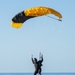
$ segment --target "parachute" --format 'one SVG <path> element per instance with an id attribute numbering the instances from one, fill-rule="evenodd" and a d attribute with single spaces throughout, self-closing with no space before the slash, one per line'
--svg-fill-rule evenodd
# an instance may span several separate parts
<path id="1" fill-rule="evenodd" d="M 12 18 L 12 22 L 11 23 L 12 27 L 16 28 L 20 28 L 25 21 L 31 18 L 42 16 L 49 14 L 52 14 L 58 17 L 59 19 L 62 18 L 62 15 L 57 11 L 51 8 L 40 6 L 36 7 L 34 7 L 23 11 L 19 13 Z"/>

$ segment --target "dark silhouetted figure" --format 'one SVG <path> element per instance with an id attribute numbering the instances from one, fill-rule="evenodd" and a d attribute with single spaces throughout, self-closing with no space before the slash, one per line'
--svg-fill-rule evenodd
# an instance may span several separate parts
<path id="1" fill-rule="evenodd" d="M 32 63 L 34 64 L 35 68 L 35 70 L 34 75 L 36 75 L 38 73 L 41 75 L 42 68 L 41 70 L 41 68 L 43 60 L 43 54 L 40 53 L 40 59 L 38 61 L 35 57 L 33 60 L 33 54 L 32 56 L 31 60 L 32 58 Z"/>

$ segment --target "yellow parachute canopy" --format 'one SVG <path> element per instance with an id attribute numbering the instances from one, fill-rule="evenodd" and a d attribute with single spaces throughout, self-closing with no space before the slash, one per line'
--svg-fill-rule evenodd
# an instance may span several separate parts
<path id="1" fill-rule="evenodd" d="M 59 19 L 62 18 L 62 15 L 57 11 L 51 8 L 40 6 L 38 7 L 36 7 L 25 10 L 20 13 L 18 13 L 14 18 L 13 16 L 12 22 L 13 23 L 11 23 L 14 28 L 20 28 L 25 21 L 31 18 L 38 17 L 39 16 L 43 16 L 48 14 L 52 14 L 58 17 Z"/>
<path id="2" fill-rule="evenodd" d="M 36 7 L 25 10 L 24 11 L 25 15 L 28 16 L 42 16 L 48 14 L 53 14 L 58 17 L 61 18 L 62 18 L 62 15 L 58 12 L 55 10 L 51 8 L 40 6 L 41 7 Z"/>

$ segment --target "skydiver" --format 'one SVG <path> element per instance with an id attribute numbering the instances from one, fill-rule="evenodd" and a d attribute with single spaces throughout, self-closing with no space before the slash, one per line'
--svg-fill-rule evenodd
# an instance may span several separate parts
<path id="1" fill-rule="evenodd" d="M 32 60 L 33 65 L 34 63 L 35 70 L 34 75 L 36 75 L 38 73 L 41 75 L 42 68 L 41 70 L 41 68 L 43 60 L 43 54 L 40 53 L 39 59 L 40 58 L 38 61 L 35 57 L 33 60 L 33 54 L 31 58 Z"/>

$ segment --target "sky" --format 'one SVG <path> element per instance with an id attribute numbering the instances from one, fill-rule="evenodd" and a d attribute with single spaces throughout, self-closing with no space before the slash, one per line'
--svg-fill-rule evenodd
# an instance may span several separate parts
<path id="1" fill-rule="evenodd" d="M 33 57 L 36 57 L 39 61 L 39 53 L 41 52 L 43 55 L 44 59 L 42 68 L 42 72 L 75 72 L 75 9 L 74 11 L 75 4 L 75 0 L 39 0 L 0 0 L 0 73 L 12 72 L 15 73 L 19 72 L 23 73 L 34 72 L 34 66 L 32 63 L 31 59 L 31 55 L 33 55 Z M 58 11 L 62 14 L 62 22 L 55 20 L 45 16 L 35 18 L 31 19 L 30 19 L 25 22 L 24 23 L 22 27 L 18 29 L 12 27 L 11 25 L 11 21 L 14 16 L 18 13 L 24 10 L 36 6 L 44 6 L 52 8 Z M 57 17 L 53 15 L 52 15 L 48 15 L 50 16 Z"/>

